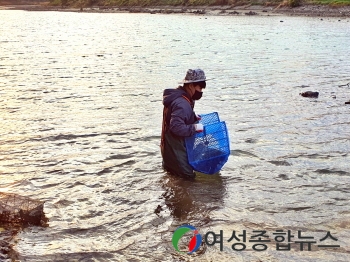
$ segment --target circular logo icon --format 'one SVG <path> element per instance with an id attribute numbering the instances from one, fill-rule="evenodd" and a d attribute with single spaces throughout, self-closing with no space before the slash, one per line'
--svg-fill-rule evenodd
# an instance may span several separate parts
<path id="1" fill-rule="evenodd" d="M 189 252 L 188 251 L 187 254 L 191 254 L 196 251 L 197 251 L 200 246 L 202 241 L 202 237 L 201 236 L 196 228 L 190 225 L 183 225 L 179 227 L 174 231 L 172 239 L 172 243 L 176 251 L 183 253 L 187 252 L 184 252 L 180 251 L 178 245 L 181 238 L 187 233 L 191 231 L 193 232 L 193 235 L 191 239 L 188 244 L 188 248 Z"/>

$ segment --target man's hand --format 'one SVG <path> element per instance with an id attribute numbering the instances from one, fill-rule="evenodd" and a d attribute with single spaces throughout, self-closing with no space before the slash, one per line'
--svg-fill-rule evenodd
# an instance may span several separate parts
<path id="1" fill-rule="evenodd" d="M 204 129 L 203 124 L 199 123 L 197 124 L 195 124 L 196 133 L 197 132 L 203 132 L 203 127 Z"/>

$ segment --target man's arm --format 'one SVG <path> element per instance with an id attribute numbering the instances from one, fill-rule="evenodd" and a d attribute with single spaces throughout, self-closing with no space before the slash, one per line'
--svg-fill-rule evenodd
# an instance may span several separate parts
<path id="1" fill-rule="evenodd" d="M 170 131 L 177 136 L 186 137 L 194 135 L 196 131 L 194 123 L 189 124 L 185 124 L 190 122 L 191 118 L 193 118 L 194 113 L 190 105 L 186 100 L 182 98 L 177 98 L 172 104 L 172 112 L 170 120 Z"/>

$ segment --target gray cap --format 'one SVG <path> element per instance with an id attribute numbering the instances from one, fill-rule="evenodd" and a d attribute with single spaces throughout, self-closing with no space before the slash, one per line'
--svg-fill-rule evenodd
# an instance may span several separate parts
<path id="1" fill-rule="evenodd" d="M 207 81 L 204 71 L 200 69 L 188 69 L 184 80 L 180 83 L 193 83 L 198 82 Z"/>

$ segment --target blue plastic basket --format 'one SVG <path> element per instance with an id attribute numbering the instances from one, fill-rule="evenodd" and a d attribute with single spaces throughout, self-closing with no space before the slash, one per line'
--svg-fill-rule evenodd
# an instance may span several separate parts
<path id="1" fill-rule="evenodd" d="M 201 119 L 199 122 L 203 124 L 203 126 L 207 126 L 206 125 L 215 123 L 220 122 L 220 120 L 217 112 L 214 112 L 212 113 L 200 115 Z"/>
<path id="2" fill-rule="evenodd" d="M 214 174 L 220 171 L 223 166 L 227 161 L 230 154 L 229 138 L 227 128 L 225 122 L 220 122 L 219 115 L 215 112 L 213 113 L 200 116 L 203 118 L 199 122 L 203 124 L 204 128 L 203 132 L 194 134 L 194 136 L 186 138 L 186 147 L 188 156 L 188 160 L 190 164 L 194 170 L 206 174 Z"/>

